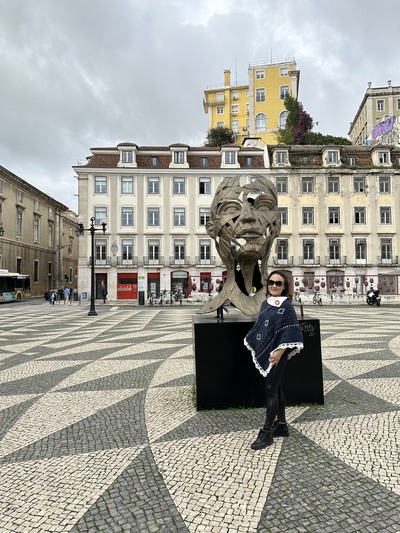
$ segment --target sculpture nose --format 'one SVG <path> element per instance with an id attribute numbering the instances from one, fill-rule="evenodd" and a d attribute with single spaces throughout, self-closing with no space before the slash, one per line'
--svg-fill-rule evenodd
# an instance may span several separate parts
<path id="1" fill-rule="evenodd" d="M 239 217 L 239 221 L 244 222 L 252 222 L 256 220 L 256 218 L 250 202 L 244 202 L 243 205 L 242 210 Z"/>

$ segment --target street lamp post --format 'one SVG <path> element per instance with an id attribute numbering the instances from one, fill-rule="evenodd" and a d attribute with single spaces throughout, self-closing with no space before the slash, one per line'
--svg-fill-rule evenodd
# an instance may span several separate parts
<path id="1" fill-rule="evenodd" d="M 88 316 L 96 316 L 97 314 L 95 307 L 95 249 L 94 236 L 96 231 L 102 231 L 105 235 L 106 227 L 106 222 L 101 222 L 102 228 L 95 228 L 94 221 L 95 223 L 95 217 L 90 217 L 91 224 L 89 228 L 84 228 L 83 223 L 79 223 L 76 233 L 79 236 L 84 234 L 84 231 L 88 231 L 91 236 L 91 263 L 90 261 L 91 269 L 91 287 L 90 308 Z"/>

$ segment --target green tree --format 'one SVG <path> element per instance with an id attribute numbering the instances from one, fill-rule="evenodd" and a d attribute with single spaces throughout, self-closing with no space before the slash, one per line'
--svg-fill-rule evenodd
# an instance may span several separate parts
<path id="1" fill-rule="evenodd" d="M 304 109 L 302 104 L 295 98 L 290 96 L 285 99 L 284 104 L 285 108 L 288 112 L 285 128 L 279 130 L 277 134 L 277 139 L 280 144 L 304 144 L 304 140 L 307 133 L 309 133 L 313 127 L 313 119 Z"/>
<path id="2" fill-rule="evenodd" d="M 329 135 L 324 135 L 318 132 L 310 132 L 305 135 L 304 144 L 313 145 L 351 145 L 352 143 L 347 138 Z"/>
<path id="3" fill-rule="evenodd" d="M 227 127 L 219 126 L 215 128 L 212 128 L 208 131 L 206 139 L 205 146 L 213 146 L 217 147 L 221 146 L 225 144 L 231 144 L 235 143 L 235 136 L 232 130 Z"/>

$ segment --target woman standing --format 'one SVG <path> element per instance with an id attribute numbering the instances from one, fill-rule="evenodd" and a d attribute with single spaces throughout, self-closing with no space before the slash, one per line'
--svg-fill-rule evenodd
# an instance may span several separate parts
<path id="1" fill-rule="evenodd" d="M 292 297 L 289 286 L 289 281 L 285 273 L 280 271 L 274 271 L 269 274 L 267 281 L 267 298 L 262 304 L 257 321 L 244 340 L 246 347 L 251 351 L 255 366 L 266 379 L 266 391 L 267 401 L 266 420 L 264 426 L 259 432 L 257 439 L 250 445 L 253 450 L 261 449 L 272 444 L 274 436 L 289 436 L 285 415 L 285 401 L 281 383 L 287 360 L 303 348 L 303 338 L 296 314 L 291 301 Z"/>

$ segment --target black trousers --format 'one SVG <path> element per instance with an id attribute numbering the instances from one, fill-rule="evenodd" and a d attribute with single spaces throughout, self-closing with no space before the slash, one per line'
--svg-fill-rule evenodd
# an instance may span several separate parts
<path id="1" fill-rule="evenodd" d="M 264 428 L 269 432 L 272 428 L 273 423 L 277 417 L 279 422 L 286 422 L 285 413 L 285 399 L 281 383 L 288 358 L 288 350 L 285 350 L 280 359 L 279 363 L 273 366 L 266 378 L 266 396 L 267 400 L 266 402 L 267 406 L 266 411 L 266 420 Z"/>

